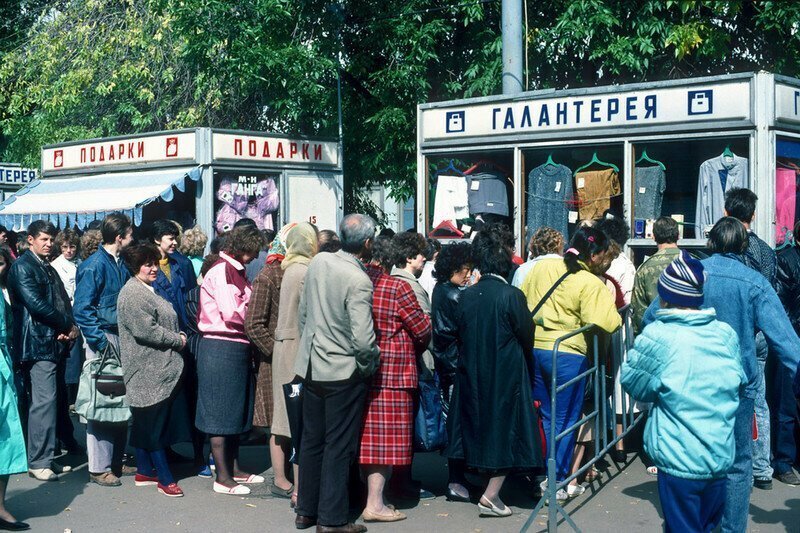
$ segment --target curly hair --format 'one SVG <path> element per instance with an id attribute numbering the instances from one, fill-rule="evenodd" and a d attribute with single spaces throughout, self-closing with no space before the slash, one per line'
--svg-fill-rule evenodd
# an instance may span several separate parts
<path id="1" fill-rule="evenodd" d="M 378 235 L 374 241 L 371 250 L 372 262 L 379 265 L 385 269 L 391 269 L 395 258 L 395 248 L 393 242 L 393 238 L 385 235 Z"/>
<path id="2" fill-rule="evenodd" d="M 208 242 L 208 238 L 199 226 L 195 226 L 184 232 L 179 249 L 180 253 L 192 257 L 202 257 L 205 247 Z"/>
<path id="3" fill-rule="evenodd" d="M 265 245 L 265 238 L 257 228 L 258 227 L 246 225 L 235 228 L 226 234 L 225 238 L 221 246 L 221 250 L 232 257 L 239 259 L 245 254 L 256 257 Z"/>
<path id="4" fill-rule="evenodd" d="M 157 265 L 161 257 L 161 253 L 155 245 L 147 242 L 136 243 L 121 250 L 120 255 L 132 276 L 136 276 L 144 264 Z"/>
<path id="5" fill-rule="evenodd" d="M 473 266 L 472 251 L 470 244 L 466 242 L 455 242 L 442 247 L 439 253 L 434 268 L 433 275 L 437 281 L 443 283 L 449 280 L 455 273 L 459 272 L 465 267 L 469 267 Z"/>
<path id="6" fill-rule="evenodd" d="M 103 240 L 101 230 L 95 229 L 93 230 L 87 230 L 80 239 L 80 256 L 83 261 L 96 252 Z"/>
<path id="7" fill-rule="evenodd" d="M 426 256 L 428 252 L 429 247 L 425 237 L 418 233 L 403 232 L 405 233 L 396 234 L 392 239 L 392 245 L 394 249 L 394 257 L 393 262 L 395 267 L 402 268 L 406 266 L 408 258 L 414 258 L 418 255 Z"/>
<path id="8" fill-rule="evenodd" d="M 534 232 L 529 243 L 529 251 L 532 259 L 543 255 L 552 254 L 559 254 L 563 253 L 565 241 L 563 235 L 558 230 L 543 225 Z"/>

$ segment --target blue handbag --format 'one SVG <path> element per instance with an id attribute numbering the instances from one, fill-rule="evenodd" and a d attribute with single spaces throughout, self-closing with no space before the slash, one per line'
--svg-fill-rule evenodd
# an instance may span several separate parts
<path id="1" fill-rule="evenodd" d="M 448 443 L 444 413 L 443 413 L 439 379 L 436 373 L 433 380 L 420 380 L 418 385 L 419 399 L 415 415 L 414 430 L 414 451 L 428 452 L 444 449 Z"/>

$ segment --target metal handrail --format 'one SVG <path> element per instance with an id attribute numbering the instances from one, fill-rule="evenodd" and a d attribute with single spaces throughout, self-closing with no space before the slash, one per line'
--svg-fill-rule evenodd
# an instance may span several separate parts
<path id="1" fill-rule="evenodd" d="M 547 444 L 548 449 L 546 489 L 537 505 L 522 528 L 521 533 L 526 532 L 544 505 L 548 503 L 548 532 L 556 532 L 558 523 L 559 513 L 574 531 L 581 531 L 566 511 L 557 501 L 557 492 L 590 468 L 622 439 L 626 437 L 643 418 L 643 413 L 636 414 L 627 394 L 622 392 L 621 400 L 622 430 L 617 434 L 616 421 L 617 385 L 612 386 L 611 397 L 607 395 L 606 379 L 607 367 L 605 359 L 599 356 L 599 338 L 602 333 L 594 324 L 588 324 L 557 339 L 554 343 L 552 354 L 552 370 L 550 387 L 551 399 L 550 409 L 551 421 Z M 589 422 L 594 422 L 594 455 L 578 470 L 560 482 L 556 481 L 556 446 L 559 441 Z M 583 415 L 578 421 L 556 434 L 556 412 L 557 394 L 585 379 L 594 379 L 593 395 L 594 407 L 592 411 Z M 558 355 L 561 344 L 571 338 L 588 333 L 592 334 L 593 366 L 559 386 L 557 383 L 557 375 Z M 610 335 L 619 335 L 616 339 L 618 346 L 611 345 L 611 369 L 616 372 L 620 367 L 633 343 L 631 312 L 630 306 L 626 306 L 618 310 L 623 317 L 622 326 Z M 613 437 L 610 441 L 608 437 L 609 407 L 612 412 L 612 418 L 615 422 L 612 431 Z"/>

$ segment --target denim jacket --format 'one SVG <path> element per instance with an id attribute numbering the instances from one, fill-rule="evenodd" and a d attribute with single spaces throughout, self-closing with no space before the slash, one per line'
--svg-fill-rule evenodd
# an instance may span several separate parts
<path id="1" fill-rule="evenodd" d="M 739 337 L 743 367 L 749 382 L 744 392 L 744 397 L 752 399 L 756 397 L 757 360 L 756 356 L 755 331 L 762 330 L 770 348 L 794 376 L 800 362 L 800 340 L 794 330 L 774 289 L 764 276 L 744 264 L 740 256 L 729 254 L 716 254 L 702 261 L 708 276 L 704 288 L 704 308 L 715 308 L 718 320 L 730 325 Z M 643 323 L 647 324 L 655 320 L 655 313 L 661 306 L 659 297 L 649 306 Z"/>
<path id="2" fill-rule="evenodd" d="M 130 276 L 121 259 L 115 260 L 101 245 L 98 250 L 78 266 L 76 278 L 76 288 L 73 307 L 74 319 L 91 349 L 96 352 L 102 351 L 108 344 L 104 332 L 117 333 L 117 299 L 120 291 Z"/>

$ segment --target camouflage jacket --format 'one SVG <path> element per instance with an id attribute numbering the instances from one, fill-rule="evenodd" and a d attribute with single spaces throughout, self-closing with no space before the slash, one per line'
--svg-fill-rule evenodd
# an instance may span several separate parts
<path id="1" fill-rule="evenodd" d="M 645 312 L 657 295 L 657 284 L 659 277 L 666 267 L 676 258 L 680 251 L 678 248 L 667 248 L 659 251 L 644 262 L 638 269 L 636 273 L 631 303 L 633 314 L 634 329 L 636 333 L 640 332 L 642 322 Z"/>

